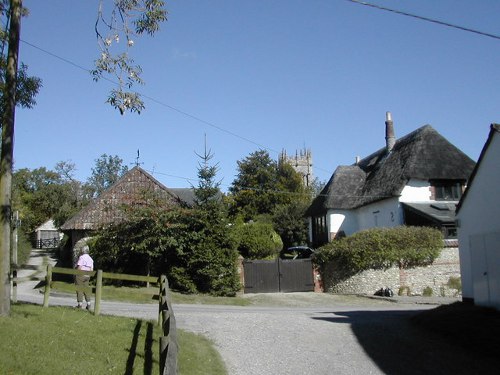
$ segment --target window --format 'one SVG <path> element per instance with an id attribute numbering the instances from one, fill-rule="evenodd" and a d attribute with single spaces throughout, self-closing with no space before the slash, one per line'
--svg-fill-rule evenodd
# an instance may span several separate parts
<path id="1" fill-rule="evenodd" d="M 446 181 L 443 180 L 439 181 L 435 181 L 431 182 L 434 189 L 434 194 L 435 200 L 447 200 L 458 201 L 462 194 L 462 183 L 457 181 Z"/>

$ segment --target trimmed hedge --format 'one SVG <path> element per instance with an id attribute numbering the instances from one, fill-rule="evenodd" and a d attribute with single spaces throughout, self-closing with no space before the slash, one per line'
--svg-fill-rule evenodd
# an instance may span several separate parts
<path id="1" fill-rule="evenodd" d="M 243 257 L 247 259 L 267 259 L 276 257 L 279 252 L 283 247 L 283 243 L 280 237 L 273 228 L 271 223 L 254 222 L 252 223 L 246 223 L 239 226 L 235 229 L 239 240 L 238 250 Z"/>
<path id="2" fill-rule="evenodd" d="M 314 257 L 314 261 L 320 268 L 329 262 L 335 262 L 342 265 L 344 269 L 354 273 L 371 269 L 387 269 L 394 266 L 404 269 L 432 264 L 439 255 L 443 245 L 443 238 L 441 232 L 435 228 L 423 227 L 400 226 L 391 228 L 374 228 L 358 232 L 350 236 L 332 242 L 317 250 Z"/>

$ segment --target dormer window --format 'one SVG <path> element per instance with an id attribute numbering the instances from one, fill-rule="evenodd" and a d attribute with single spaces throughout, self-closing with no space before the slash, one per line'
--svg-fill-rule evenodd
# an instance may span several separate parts
<path id="1" fill-rule="evenodd" d="M 435 200 L 458 201 L 462 194 L 462 186 L 463 186 L 461 181 L 451 180 L 436 180 L 431 182 L 431 186 L 433 187 L 434 197 Z"/>

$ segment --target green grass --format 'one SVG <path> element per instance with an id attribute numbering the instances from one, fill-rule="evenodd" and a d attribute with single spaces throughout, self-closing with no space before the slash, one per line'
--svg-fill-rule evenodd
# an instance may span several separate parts
<path id="1" fill-rule="evenodd" d="M 158 303 L 156 295 L 158 294 L 158 287 L 130 287 L 122 286 L 120 287 L 105 285 L 102 291 L 102 299 L 110 301 L 121 301 L 135 303 Z M 250 300 L 240 297 L 217 297 L 201 294 L 184 294 L 171 292 L 171 296 L 173 304 L 203 304 L 226 305 L 246 306 L 251 304 Z M 71 283 L 59 281 L 52 282 L 52 290 L 67 293 L 75 293 L 75 285 Z"/>
<path id="2" fill-rule="evenodd" d="M 43 308 L 37 305 L 21 304 L 12 304 L 10 317 L 0 317 L 0 374 L 159 374 L 158 354 L 159 350 L 158 338 L 161 334 L 160 329 L 155 323 L 136 319 L 107 316 L 95 316 L 84 311 L 62 307 Z M 222 360 L 210 341 L 202 336 L 178 330 L 179 352 L 179 373 L 184 375 L 209 374 L 227 374 Z"/>

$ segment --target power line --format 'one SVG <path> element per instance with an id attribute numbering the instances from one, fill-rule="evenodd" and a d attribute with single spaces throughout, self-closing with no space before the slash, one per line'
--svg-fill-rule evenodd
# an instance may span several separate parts
<path id="1" fill-rule="evenodd" d="M 390 12 L 405 16 L 410 17 L 424 21 L 433 23 L 461 30 L 496 39 L 500 39 L 500 36 L 469 28 L 430 18 L 398 10 L 393 9 L 378 5 L 369 3 L 363 1 L 357 0 L 344 0 L 346 1 L 357 4 L 374 8 L 381 10 Z"/>
<path id="2" fill-rule="evenodd" d="M 138 91 L 137 93 L 141 96 L 155 103 L 192 119 L 199 122 L 235 137 L 257 146 L 260 148 L 277 153 L 279 152 L 263 145 L 248 138 L 244 137 L 229 130 L 223 128 L 213 123 L 191 114 L 178 108 L 172 106 L 150 96 L 144 94 Z M 25 44 L 61 61 L 86 72 L 91 74 L 91 70 L 84 67 L 74 62 L 35 45 L 26 41 L 20 40 Z M 103 77 L 101 78 L 105 80 L 116 85 L 120 85 L 117 82 L 109 78 Z"/>

